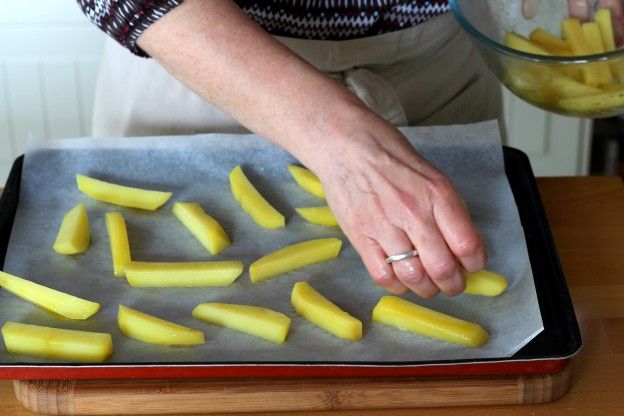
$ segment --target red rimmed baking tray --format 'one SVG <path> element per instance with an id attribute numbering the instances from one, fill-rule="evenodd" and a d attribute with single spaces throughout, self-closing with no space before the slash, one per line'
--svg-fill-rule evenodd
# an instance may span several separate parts
<path id="1" fill-rule="evenodd" d="M 421 361 L 389 362 L 362 362 L 354 361 L 347 364 L 334 362 L 252 362 L 186 363 L 182 362 L 160 363 L 71 364 L 53 365 L 42 363 L 0 363 L 0 379 L 127 379 L 218 378 L 270 377 L 275 378 L 310 377 L 396 377 L 558 373 L 565 369 L 569 359 L 581 348 L 580 334 L 569 293 L 531 167 L 526 154 L 506 146 L 503 150 L 506 172 L 519 212 L 525 235 L 544 327 L 544 331 L 511 357 L 503 359 Z M 14 164 L 0 201 L 0 264 L 3 264 L 14 217 L 17 209 L 23 158 L 18 158 Z"/>

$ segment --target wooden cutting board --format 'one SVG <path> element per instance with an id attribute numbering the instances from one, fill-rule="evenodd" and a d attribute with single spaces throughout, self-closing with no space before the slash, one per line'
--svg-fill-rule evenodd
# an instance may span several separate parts
<path id="1" fill-rule="evenodd" d="M 452 378 L 448 377 L 428 378 L 378 378 L 268 379 L 155 380 L 64 380 L 14 381 L 15 396 L 27 408 L 35 412 L 54 415 L 88 415 L 173 414 L 296 411 L 305 410 L 370 409 L 544 403 L 556 400 L 567 392 L 570 384 L 570 366 L 558 373 L 534 375 L 526 374 Z"/>

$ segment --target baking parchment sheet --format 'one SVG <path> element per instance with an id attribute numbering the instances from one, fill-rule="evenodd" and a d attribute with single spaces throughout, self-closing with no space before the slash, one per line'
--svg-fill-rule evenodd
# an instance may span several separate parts
<path id="1" fill-rule="evenodd" d="M 487 245 L 489 256 L 487 267 L 508 277 L 509 289 L 497 298 L 463 295 L 451 298 L 441 294 L 431 299 L 421 299 L 411 293 L 404 297 L 427 307 L 481 324 L 492 335 L 488 343 L 480 349 L 467 348 L 405 332 L 370 321 L 373 307 L 385 292 L 371 281 L 359 257 L 340 230 L 309 224 L 295 213 L 295 207 L 324 205 L 324 201 L 306 193 L 295 184 L 286 167 L 295 160 L 288 153 L 256 136 L 218 134 L 183 137 L 160 137 L 57 140 L 40 144 L 25 155 L 19 205 L 3 270 L 101 304 L 101 311 L 85 322 L 58 318 L 0 289 L 0 324 L 11 321 L 89 331 L 109 332 L 115 341 L 111 363 L 214 363 L 237 362 L 385 363 L 509 357 L 543 330 L 526 244 L 514 199 L 505 175 L 497 122 L 488 122 L 471 125 L 401 129 L 420 153 L 446 173 L 455 183 Z M 103 215 L 108 211 L 121 211 L 126 219 L 133 259 L 144 261 L 202 261 L 236 259 L 245 263 L 245 272 L 229 287 L 185 288 L 131 288 L 123 278 L 113 278 L 109 244 Z M 286 344 L 279 345 L 239 332 L 197 321 L 190 315 L 194 307 L 203 302 L 223 302 L 267 306 L 293 318 Z M 332 236 L 344 241 L 339 258 L 292 272 L 252 285 L 246 267 L 261 256 L 291 243 Z M 358 342 L 340 340 L 296 315 L 290 303 L 290 293 L 295 282 L 305 280 L 338 305 L 363 321 L 364 337 Z M 147 344 L 125 337 L 117 327 L 117 310 L 119 303 L 205 332 L 206 345 L 190 347 L 166 347 Z M 170 201 L 154 213 L 97 202 L 77 190 L 75 174 L 79 173 L 121 184 L 174 192 Z M 255 185 L 286 218 L 287 228 L 274 230 L 260 229 L 231 197 L 227 173 L 239 163 Z M 197 201 L 222 224 L 234 243 L 217 256 L 211 256 L 170 211 L 174 201 Z M 86 253 L 73 256 L 60 255 L 51 250 L 63 215 L 78 202 L 84 202 L 89 213 L 92 244 Z M 0 348 L 0 363 L 51 362 L 43 359 L 8 354 Z"/>

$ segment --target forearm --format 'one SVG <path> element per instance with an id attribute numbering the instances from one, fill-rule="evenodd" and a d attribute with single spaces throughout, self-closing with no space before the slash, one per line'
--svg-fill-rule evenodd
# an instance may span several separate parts
<path id="1" fill-rule="evenodd" d="M 138 40 L 139 46 L 164 65 L 172 74 L 207 100 L 230 114 L 248 128 L 280 146 L 314 169 L 326 153 L 335 151 L 339 140 L 348 140 L 345 131 L 361 113 L 369 113 L 364 104 L 345 88 L 310 65 L 263 31 L 230 0 L 188 0 L 146 30 Z"/>

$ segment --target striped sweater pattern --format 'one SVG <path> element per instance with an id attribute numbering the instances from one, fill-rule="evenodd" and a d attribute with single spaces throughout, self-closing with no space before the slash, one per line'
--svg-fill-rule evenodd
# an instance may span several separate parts
<path id="1" fill-rule="evenodd" d="M 372 36 L 412 27 L 449 10 L 448 0 L 263 0 L 235 0 L 239 7 L 266 31 L 274 35 L 298 38 L 324 40 L 344 40 Z M 142 56 L 147 56 L 136 46 L 136 40 L 144 30 L 169 11 L 181 4 L 183 0 L 77 0 L 86 16 L 97 26 L 135 54 Z"/>

